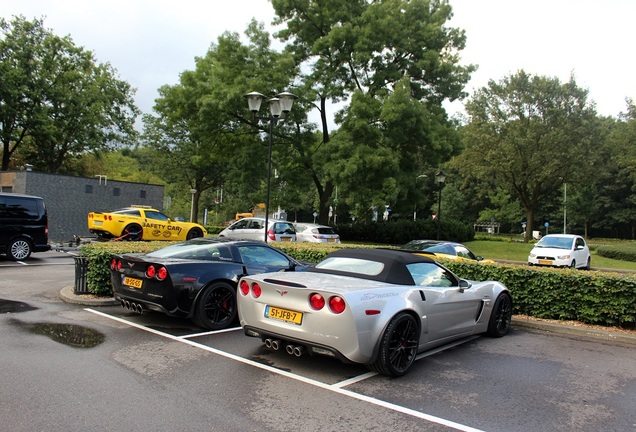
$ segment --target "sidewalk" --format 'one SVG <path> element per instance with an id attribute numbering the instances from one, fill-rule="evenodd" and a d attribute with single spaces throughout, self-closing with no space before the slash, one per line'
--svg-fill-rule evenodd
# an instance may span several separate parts
<path id="1" fill-rule="evenodd" d="M 588 337 L 605 341 L 636 345 L 636 332 L 630 333 L 625 333 L 609 328 L 608 329 L 590 326 L 555 322 L 533 318 L 513 316 L 512 322 L 512 326 L 538 330 L 549 333 Z M 88 294 L 75 294 L 73 284 L 63 288 L 60 292 L 60 298 L 67 303 L 82 305 L 92 307 L 111 306 L 120 304 L 112 297 L 100 297 Z"/>

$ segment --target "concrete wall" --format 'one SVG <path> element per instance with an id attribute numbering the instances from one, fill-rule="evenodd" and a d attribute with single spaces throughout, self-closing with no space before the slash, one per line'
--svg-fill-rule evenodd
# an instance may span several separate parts
<path id="1" fill-rule="evenodd" d="M 147 205 L 162 211 L 164 192 L 164 187 L 160 185 L 151 185 L 138 183 L 114 181 L 101 177 L 89 178 L 49 174 L 31 171 L 9 171 L 0 173 L 0 189 L 5 192 L 11 187 L 11 192 L 43 197 L 47 206 L 49 221 L 49 241 L 53 243 L 71 240 L 74 234 L 83 237 L 91 235 L 87 227 L 87 213 L 93 211 L 110 211 L 133 205 Z"/>

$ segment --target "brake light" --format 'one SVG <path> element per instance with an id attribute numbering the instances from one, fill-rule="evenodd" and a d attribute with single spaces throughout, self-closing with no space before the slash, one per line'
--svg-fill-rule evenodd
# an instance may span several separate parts
<path id="1" fill-rule="evenodd" d="M 151 278 L 155 277 L 156 273 L 156 270 L 154 266 L 153 265 L 149 265 L 146 269 L 146 270 L 145 274 L 147 278 Z"/>
<path id="2" fill-rule="evenodd" d="M 334 296 L 329 299 L 329 306 L 331 311 L 336 314 L 340 314 L 341 313 L 345 310 L 346 306 L 345 302 L 343 298 L 338 296 Z"/>
<path id="3" fill-rule="evenodd" d="M 273 230 L 268 230 L 267 235 L 270 240 L 275 241 L 276 239 L 275 235 Z"/>
<path id="4" fill-rule="evenodd" d="M 156 278 L 160 281 L 162 281 L 166 279 L 168 275 L 168 271 L 167 271 L 166 267 L 162 266 L 157 270 Z"/>
<path id="5" fill-rule="evenodd" d="M 243 294 L 241 295 L 247 296 L 249 293 L 249 284 L 244 280 L 243 279 L 240 283 L 240 292 Z"/>
<path id="6" fill-rule="evenodd" d="M 258 298 L 261 296 L 262 292 L 262 290 L 259 284 L 257 283 L 253 283 L 251 289 L 252 287 L 252 294 L 254 298 Z"/>
<path id="7" fill-rule="evenodd" d="M 122 265 L 123 265 L 121 260 L 118 260 L 117 263 L 117 271 L 121 271 L 122 267 Z"/>
<path id="8" fill-rule="evenodd" d="M 117 262 L 118 261 L 114 258 L 111 259 L 111 265 L 110 263 L 111 270 L 115 270 L 116 268 Z"/>
<path id="9" fill-rule="evenodd" d="M 311 293 L 309 297 L 309 302 L 311 307 L 316 310 L 321 310 L 325 305 L 325 300 L 323 296 L 317 293 Z"/>

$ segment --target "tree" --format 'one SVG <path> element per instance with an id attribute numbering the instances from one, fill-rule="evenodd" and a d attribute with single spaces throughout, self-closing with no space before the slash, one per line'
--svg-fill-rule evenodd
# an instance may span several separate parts
<path id="1" fill-rule="evenodd" d="M 599 141 L 596 114 L 593 106 L 587 102 L 587 91 L 578 87 L 573 77 L 563 85 L 558 79 L 530 75 L 522 70 L 497 82 L 490 81 L 487 87 L 478 90 L 466 104 L 469 121 L 464 134 L 466 148 L 460 157 L 463 166 L 481 179 L 492 179 L 502 186 L 508 188 L 524 207 L 527 222 L 526 241 L 530 240 L 535 215 L 540 206 L 561 187 L 566 177 L 568 183 L 580 181 L 589 175 L 594 157 L 593 146 Z"/>
<path id="2" fill-rule="evenodd" d="M 288 48 L 304 72 L 299 90 L 319 111 L 321 136 L 318 142 L 304 141 L 306 147 L 297 151 L 302 154 L 305 172 L 311 175 L 318 190 L 320 221 L 326 223 L 327 211 L 336 183 L 347 194 L 345 199 L 359 218 L 372 205 L 406 201 L 406 191 L 415 192 L 412 179 L 425 168 L 446 159 L 456 152 L 459 142 L 441 104 L 445 100 L 453 100 L 464 96 L 463 88 L 475 66 L 459 66 L 459 53 L 465 46 L 464 31 L 444 26 L 452 14 L 448 1 L 406 0 L 388 0 L 373 2 L 358 0 L 272 0 L 277 16 L 275 23 L 287 26 L 276 35 L 289 43 Z M 328 126 L 329 113 L 327 102 L 351 102 L 335 118 L 344 127 L 332 139 Z"/>
<path id="3" fill-rule="evenodd" d="M 262 129 L 256 128 L 251 119 L 237 113 L 249 114 L 243 95 L 255 89 L 284 88 L 295 75 L 293 63 L 289 57 L 271 50 L 269 34 L 265 32 L 262 25 L 252 21 L 245 32 L 249 40 L 248 44 L 243 44 L 237 33 L 224 33 L 210 48 L 205 57 L 197 58 L 195 70 L 182 72 L 179 84 L 160 87 L 160 95 L 154 107 L 155 115 L 144 116 L 144 145 L 156 151 L 161 157 L 160 162 L 153 168 L 166 180 L 197 191 L 193 195 L 196 222 L 201 195 L 206 191 L 224 186 L 225 194 L 234 200 L 243 202 L 243 212 L 264 200 L 259 186 L 266 180 L 267 166 L 267 140 L 261 136 Z"/>
<path id="4" fill-rule="evenodd" d="M 111 148 L 123 143 L 128 143 L 135 137 L 134 124 L 138 111 L 133 102 L 134 91 L 129 84 L 116 78 L 116 71 L 108 64 L 96 63 L 93 53 L 75 45 L 70 37 L 58 37 L 44 27 L 43 20 L 28 21 L 20 15 L 10 23 L 0 18 L 0 29 L 5 37 L 0 40 L 0 131 L 3 145 L 1 170 L 9 170 L 13 153 L 20 152 L 22 158 L 35 166 L 39 170 L 52 173 L 58 172 L 67 160 L 88 151 Z"/>

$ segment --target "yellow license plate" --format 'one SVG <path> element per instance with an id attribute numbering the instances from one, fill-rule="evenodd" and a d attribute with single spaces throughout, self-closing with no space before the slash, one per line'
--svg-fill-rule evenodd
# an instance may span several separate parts
<path id="1" fill-rule="evenodd" d="M 140 289 L 142 286 L 143 280 L 134 278 L 126 277 L 123 280 L 123 285 L 129 286 Z"/>
<path id="2" fill-rule="evenodd" d="M 553 261 L 549 260 L 539 260 L 539 264 L 546 265 L 552 265 L 553 263 Z"/>
<path id="3" fill-rule="evenodd" d="M 285 242 L 286 240 L 287 242 L 291 241 L 291 237 L 285 237 L 281 238 L 281 241 Z"/>
<path id="4" fill-rule="evenodd" d="M 301 325 L 302 321 L 303 313 L 280 308 L 274 307 L 267 305 L 265 309 L 265 317 L 292 323 L 299 325 Z"/>
<path id="5" fill-rule="evenodd" d="M 335 242 L 335 239 L 333 238 L 328 238 L 327 241 L 330 242 Z"/>

